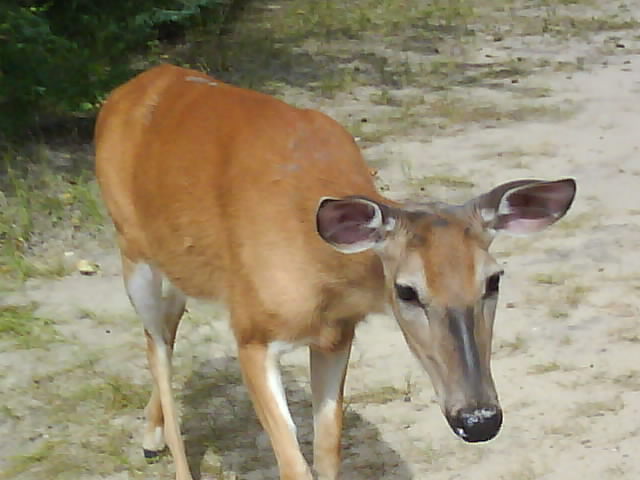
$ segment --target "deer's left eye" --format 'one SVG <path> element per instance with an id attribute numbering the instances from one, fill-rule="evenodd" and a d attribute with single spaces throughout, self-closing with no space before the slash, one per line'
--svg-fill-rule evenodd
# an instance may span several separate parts
<path id="1" fill-rule="evenodd" d="M 499 291 L 500 280 L 503 272 L 499 272 L 490 276 L 486 280 L 485 287 L 485 291 L 483 297 L 486 298 L 492 297 L 497 295 Z"/>
<path id="2" fill-rule="evenodd" d="M 419 296 L 415 288 L 408 285 L 396 284 L 395 287 L 398 298 L 404 302 L 411 303 L 420 304 Z"/>

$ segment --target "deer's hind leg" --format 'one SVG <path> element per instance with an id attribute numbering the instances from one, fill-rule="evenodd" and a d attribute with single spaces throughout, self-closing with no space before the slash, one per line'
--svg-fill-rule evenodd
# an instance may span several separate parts
<path id="1" fill-rule="evenodd" d="M 150 458 L 157 456 L 165 447 L 165 439 L 176 464 L 176 479 L 181 480 L 191 479 L 171 385 L 171 361 L 177 329 L 186 305 L 186 296 L 169 283 L 163 292 L 163 275 L 152 266 L 146 263 L 134 263 L 123 255 L 123 268 L 126 290 L 131 302 L 143 323 L 146 338 L 148 363 L 153 377 L 153 391 L 145 410 L 146 416 L 146 424 L 143 442 L 145 457 Z"/>

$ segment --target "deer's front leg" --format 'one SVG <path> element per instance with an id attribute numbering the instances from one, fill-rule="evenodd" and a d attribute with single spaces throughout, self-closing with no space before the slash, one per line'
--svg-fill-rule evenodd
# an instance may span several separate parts
<path id="1" fill-rule="evenodd" d="M 320 480 L 335 480 L 338 476 L 340 464 L 340 440 L 342 427 L 343 413 L 342 405 L 344 385 L 353 336 L 353 332 L 350 332 L 339 350 L 331 352 L 326 352 L 310 349 L 311 384 L 313 401 L 314 431 L 314 441 L 313 445 L 314 457 L 314 468 Z"/>
<path id="2" fill-rule="evenodd" d="M 249 391 L 257 414 L 263 427 L 268 433 L 279 467 L 281 480 L 312 480 L 312 474 L 300 450 L 296 435 L 296 428 L 289 411 L 279 369 L 279 358 L 281 351 L 279 344 L 274 342 L 268 345 L 257 344 L 239 345 L 239 359 L 245 383 Z"/>

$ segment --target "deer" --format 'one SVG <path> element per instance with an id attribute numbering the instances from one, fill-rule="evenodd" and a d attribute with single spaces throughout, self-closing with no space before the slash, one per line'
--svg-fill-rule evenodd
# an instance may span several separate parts
<path id="1" fill-rule="evenodd" d="M 456 436 L 467 442 L 485 442 L 496 436 L 502 425 L 502 412 L 490 368 L 492 335 L 502 269 L 487 249 L 499 233 L 526 235 L 542 230 L 564 216 L 575 198 L 576 182 L 570 178 L 555 180 L 522 179 L 504 183 L 460 205 L 422 199 L 400 202 L 381 196 L 353 136 L 329 116 L 311 109 L 299 109 L 269 95 L 227 84 L 198 71 L 165 64 L 147 70 L 112 91 L 98 114 L 95 133 L 96 173 L 101 193 L 115 228 L 126 292 L 143 325 L 153 389 L 145 409 L 146 420 L 142 444 L 145 457 L 154 458 L 167 447 L 173 458 L 177 480 L 192 480 L 171 383 L 171 366 L 176 334 L 188 297 L 219 301 L 228 309 L 242 376 L 260 423 L 268 434 L 281 480 L 335 480 L 339 477 L 345 377 L 356 328 L 369 313 L 391 311 L 409 348 L 431 380 L 440 409 Z M 313 427 L 313 467 L 302 455 L 280 375 L 280 356 L 294 347 L 308 347 Z"/>

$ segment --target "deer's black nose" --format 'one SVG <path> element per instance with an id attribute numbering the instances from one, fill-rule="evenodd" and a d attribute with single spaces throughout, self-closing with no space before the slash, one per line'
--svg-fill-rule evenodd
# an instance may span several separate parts
<path id="1" fill-rule="evenodd" d="M 467 408 L 461 409 L 454 414 L 447 417 L 448 422 L 455 433 L 464 440 L 471 443 L 488 441 L 496 436 L 500 429 L 502 422 L 502 413 L 500 409 L 492 406 L 493 407 Z"/>

